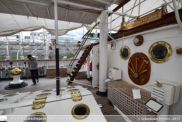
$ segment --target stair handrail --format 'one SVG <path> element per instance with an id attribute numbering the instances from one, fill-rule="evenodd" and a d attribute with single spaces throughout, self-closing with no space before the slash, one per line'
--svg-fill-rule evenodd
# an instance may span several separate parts
<path id="1" fill-rule="evenodd" d="M 89 36 L 91 31 L 89 30 L 86 35 L 87 36 L 86 40 L 85 37 L 81 44 L 79 48 L 72 59 L 69 65 L 71 68 L 73 64 L 77 57 L 79 53 L 83 47 L 85 43 L 88 38 L 88 36 Z"/>
<path id="2" fill-rule="evenodd" d="M 87 33 L 81 38 L 84 39 L 81 44 L 79 48 L 72 59 L 69 65 L 71 68 L 78 55 L 80 51 L 83 47 L 85 43 L 93 29 L 97 26 L 98 22 L 97 24 L 95 24 L 93 28 L 91 30 L 87 31 Z M 86 35 L 86 39 L 85 37 Z"/>

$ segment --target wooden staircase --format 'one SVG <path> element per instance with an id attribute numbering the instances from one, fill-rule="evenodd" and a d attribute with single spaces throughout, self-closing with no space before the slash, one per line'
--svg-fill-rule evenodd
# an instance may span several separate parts
<path id="1" fill-rule="evenodd" d="M 68 85 L 72 85 L 71 84 L 74 80 L 80 69 L 82 65 L 86 59 L 89 54 L 91 50 L 95 44 L 92 43 L 92 44 L 85 46 L 85 42 L 86 42 L 93 29 L 97 26 L 98 22 L 96 25 L 95 23 L 95 26 L 85 34 L 82 38 L 83 40 L 79 48 L 72 59 L 68 67 L 74 70 L 70 73 L 70 75 L 67 80 L 68 84 Z M 73 67 L 74 62 L 76 61 L 77 57 L 79 54 L 81 50 L 85 50 L 84 51 L 82 55 L 78 61 L 76 65 L 76 66 Z M 85 47 L 87 48 L 84 48 Z"/>
<path id="2" fill-rule="evenodd" d="M 74 67 L 71 67 L 71 65 L 69 65 L 69 68 L 72 68 L 73 70 L 70 74 L 70 75 L 67 80 L 69 86 L 72 82 L 73 82 L 81 67 L 89 54 L 92 49 L 94 44 L 93 43 L 91 44 L 85 47 L 87 48 L 83 49 L 84 50 L 81 57 L 80 58 L 77 63 Z M 72 64 L 73 66 L 73 61 Z"/>

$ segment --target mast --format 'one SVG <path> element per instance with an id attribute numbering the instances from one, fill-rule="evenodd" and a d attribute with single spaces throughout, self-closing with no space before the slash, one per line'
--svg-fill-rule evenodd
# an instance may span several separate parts
<path id="1" fill-rule="evenodd" d="M 54 0 L 54 10 L 55 24 L 55 36 L 56 42 L 55 43 L 56 47 L 55 45 L 56 49 L 55 50 L 56 58 L 55 56 L 56 60 L 56 94 L 57 96 L 60 95 L 60 85 L 59 70 L 59 54 L 58 39 L 58 15 L 57 11 L 58 13 L 57 6 L 57 0 Z"/>

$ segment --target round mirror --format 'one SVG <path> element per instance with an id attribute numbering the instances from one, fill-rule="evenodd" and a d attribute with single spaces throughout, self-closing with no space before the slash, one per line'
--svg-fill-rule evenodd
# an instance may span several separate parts
<path id="1" fill-rule="evenodd" d="M 41 112 L 37 112 L 35 113 L 34 113 L 27 117 L 25 121 L 24 119 L 24 122 L 46 122 L 46 118 L 47 118 L 45 114 Z"/>
<path id="2" fill-rule="evenodd" d="M 127 60 L 129 58 L 130 54 L 130 50 L 128 46 L 123 46 L 120 50 L 120 56 L 123 60 Z"/>
<path id="3" fill-rule="evenodd" d="M 72 110 L 72 114 L 74 118 L 79 119 L 84 119 L 90 114 L 90 110 L 88 106 L 84 104 L 78 104 L 74 106 Z"/>
<path id="4" fill-rule="evenodd" d="M 170 45 L 166 42 L 160 41 L 161 42 L 157 42 L 151 45 L 151 47 L 149 49 L 148 53 L 151 60 L 156 63 L 163 63 L 167 61 L 168 61 L 172 54 L 172 49 Z"/>

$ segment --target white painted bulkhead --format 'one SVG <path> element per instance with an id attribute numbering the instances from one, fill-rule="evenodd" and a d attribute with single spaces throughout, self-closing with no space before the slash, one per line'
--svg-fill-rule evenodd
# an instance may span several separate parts
<path id="1" fill-rule="evenodd" d="M 182 46 L 182 33 L 180 33 L 179 28 L 179 27 L 173 25 L 169 25 L 171 26 L 158 28 L 147 32 L 147 31 L 140 33 L 138 33 L 138 35 L 142 35 L 144 39 L 144 41 L 142 45 L 138 47 L 134 45 L 133 41 L 135 37 L 137 34 L 131 35 L 127 37 L 124 37 L 124 39 L 117 39 L 117 46 L 115 50 L 112 50 L 110 44 L 108 44 L 108 70 L 113 67 L 116 67 L 122 70 L 122 80 L 123 80 L 130 83 L 135 85 L 130 79 L 128 75 L 128 63 L 129 59 L 127 60 L 122 60 L 120 57 L 120 48 L 123 46 L 127 46 L 129 47 L 131 52 L 130 57 L 134 54 L 134 53 L 139 52 L 143 53 L 149 57 L 148 55 L 148 51 L 151 45 L 156 42 L 159 41 L 164 41 L 170 44 L 173 50 L 171 58 L 166 62 L 161 64 L 155 63 L 151 60 L 150 59 L 151 65 L 151 73 L 150 78 L 147 84 L 140 86 L 136 85 L 139 87 L 142 87 L 150 85 L 155 83 L 156 80 L 160 81 L 160 79 L 167 80 L 169 81 L 178 83 L 182 85 L 182 55 L 177 55 L 175 49 L 177 48 L 181 48 Z M 182 91 L 181 89 L 180 99 L 178 103 L 174 105 L 174 115 L 181 115 L 182 113 L 181 109 L 182 103 Z M 151 87 L 147 87 L 143 89 L 145 89 L 149 91 L 151 91 Z M 172 106 L 169 111 L 169 115 L 172 111 Z"/>

